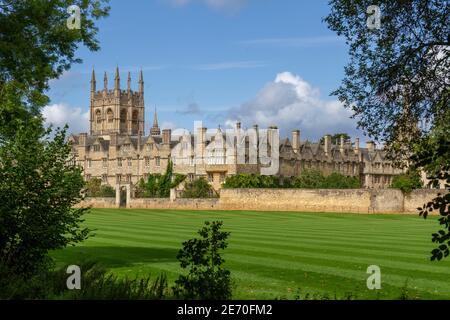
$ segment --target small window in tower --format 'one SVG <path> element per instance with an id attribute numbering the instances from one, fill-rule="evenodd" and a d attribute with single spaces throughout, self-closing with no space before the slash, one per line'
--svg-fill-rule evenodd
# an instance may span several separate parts
<path id="1" fill-rule="evenodd" d="M 121 109 L 120 117 L 121 119 L 120 118 L 121 123 L 126 123 L 127 117 L 127 113 L 125 109 L 123 109 L 122 111 Z"/>
<path id="2" fill-rule="evenodd" d="M 101 111 L 99 110 L 97 110 L 95 114 L 96 116 L 96 121 L 97 123 L 101 123 L 102 119 L 101 118 Z"/>
<path id="3" fill-rule="evenodd" d="M 107 117 L 108 123 L 112 123 L 114 118 L 113 111 L 110 109 L 108 109 L 107 113 Z"/>

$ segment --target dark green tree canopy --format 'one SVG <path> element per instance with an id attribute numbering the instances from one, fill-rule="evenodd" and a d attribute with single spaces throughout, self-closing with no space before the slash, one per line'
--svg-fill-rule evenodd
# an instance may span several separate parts
<path id="1" fill-rule="evenodd" d="M 444 101 L 447 106 L 449 81 L 450 8 L 448 0 L 330 0 L 331 12 L 325 19 L 331 29 L 344 38 L 349 46 L 350 61 L 345 68 L 345 76 L 340 87 L 334 92 L 348 109 L 352 109 L 359 126 L 375 139 L 388 142 L 398 139 L 404 132 L 411 134 L 417 122 L 421 125 L 417 134 L 429 130 L 436 118 L 442 110 L 437 109 L 438 102 Z M 381 11 L 381 29 L 369 29 L 367 25 L 367 8 L 372 5 L 378 5 Z"/>

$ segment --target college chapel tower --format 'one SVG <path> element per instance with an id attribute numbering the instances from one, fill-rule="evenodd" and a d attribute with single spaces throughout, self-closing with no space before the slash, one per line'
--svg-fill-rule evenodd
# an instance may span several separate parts
<path id="1" fill-rule="evenodd" d="M 92 71 L 90 97 L 90 135 L 106 135 L 114 133 L 121 135 L 133 135 L 144 134 L 144 84 L 142 70 L 140 71 L 138 92 L 131 90 L 131 76 L 128 72 L 127 86 L 127 90 L 121 90 L 120 82 L 119 70 L 117 66 L 115 73 L 114 86 L 112 90 L 108 89 L 108 79 L 106 71 L 104 75 L 104 85 L 103 89 L 97 91 L 96 83 L 95 70 Z"/>

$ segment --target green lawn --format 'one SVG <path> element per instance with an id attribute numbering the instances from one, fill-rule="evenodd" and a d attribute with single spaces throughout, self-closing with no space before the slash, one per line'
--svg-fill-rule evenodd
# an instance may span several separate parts
<path id="1" fill-rule="evenodd" d="M 150 273 L 155 276 L 163 272 L 167 274 L 171 284 L 181 270 L 175 257 L 183 241 L 193 237 L 205 220 L 224 220 L 224 230 L 231 232 L 229 247 L 225 250 L 226 267 L 230 269 L 235 283 L 234 298 L 251 299 L 295 298 L 296 292 L 326 294 L 332 298 L 343 298 L 350 293 L 358 299 L 377 298 L 399 298 L 406 285 L 408 296 L 424 299 L 450 298 L 450 259 L 436 263 L 429 260 L 430 252 L 434 246 L 431 242 L 431 233 L 437 230 L 438 225 L 436 216 L 425 220 L 416 216 L 336 214 L 269 212 L 142 210 L 94 209 L 86 217 L 86 224 L 95 231 L 95 236 L 76 247 L 72 247 L 52 253 L 58 264 L 73 264 L 84 258 L 93 258 L 100 261 L 118 275 L 133 277 Z M 382 290 L 368 290 L 366 286 L 367 275 L 366 270 L 369 265 L 379 265 L 382 273 Z"/>

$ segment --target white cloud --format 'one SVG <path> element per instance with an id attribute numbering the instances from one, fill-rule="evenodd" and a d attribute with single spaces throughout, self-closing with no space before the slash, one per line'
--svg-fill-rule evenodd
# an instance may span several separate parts
<path id="1" fill-rule="evenodd" d="M 219 11 L 224 11 L 229 13 L 233 13 L 237 12 L 241 9 L 247 4 L 248 0 L 166 0 L 173 5 L 179 7 L 194 3 L 200 3 L 205 5 L 212 9 Z"/>
<path id="2" fill-rule="evenodd" d="M 288 136 L 293 128 L 302 130 L 302 139 L 306 138 L 314 140 L 318 139 L 328 133 L 346 132 L 353 136 L 361 136 L 361 134 L 356 128 L 356 121 L 350 118 L 351 112 L 343 107 L 341 103 L 336 100 L 326 101 L 321 98 L 319 89 L 317 89 L 297 75 L 289 72 L 284 72 L 278 74 L 273 82 L 268 83 L 251 101 L 245 103 L 238 107 L 229 110 L 227 124 L 230 125 L 230 121 L 240 120 L 248 127 L 257 124 L 261 127 L 267 127 L 271 125 L 277 125 L 280 129 L 281 133 Z"/>
<path id="3" fill-rule="evenodd" d="M 66 104 L 62 103 L 63 104 L 55 104 L 44 107 L 42 113 L 45 120 L 46 127 L 51 124 L 55 127 L 62 127 L 66 124 L 70 125 L 69 126 L 68 132 L 76 134 L 83 132 L 87 132 L 89 127 L 89 111 L 84 112 L 81 108 L 76 107 L 72 107 Z"/>

